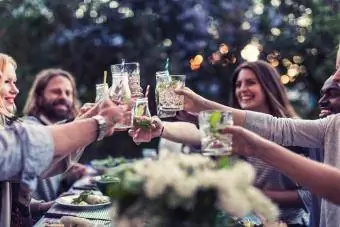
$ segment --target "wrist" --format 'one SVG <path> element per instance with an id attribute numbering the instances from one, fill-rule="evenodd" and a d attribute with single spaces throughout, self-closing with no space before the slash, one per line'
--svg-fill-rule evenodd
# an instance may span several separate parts
<path id="1" fill-rule="evenodd" d="M 160 133 L 158 137 L 162 137 L 164 132 L 164 127 L 165 129 L 164 125 L 163 125 L 160 131 Z"/>
<path id="2" fill-rule="evenodd" d="M 105 137 L 107 129 L 108 128 L 107 125 L 106 121 L 104 117 L 99 115 L 96 115 L 92 117 L 91 118 L 96 120 L 97 126 L 97 132 L 96 141 L 100 141 L 101 140 Z"/>

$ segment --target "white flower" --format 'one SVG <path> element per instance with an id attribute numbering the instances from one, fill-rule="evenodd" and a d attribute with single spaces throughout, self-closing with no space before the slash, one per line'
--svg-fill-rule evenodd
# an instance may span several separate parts
<path id="1" fill-rule="evenodd" d="M 252 184 L 255 178 L 255 170 L 252 165 L 246 162 L 238 162 L 231 168 L 232 173 L 237 181 L 235 182 L 239 185 L 245 187 L 248 185 Z"/>
<path id="2" fill-rule="evenodd" d="M 196 192 L 198 188 L 198 182 L 195 178 L 191 177 L 187 177 L 189 178 L 184 179 L 181 181 L 173 182 L 172 185 L 173 188 L 176 193 L 178 193 L 179 196 L 183 198 L 189 198 L 193 196 Z"/>
<path id="3" fill-rule="evenodd" d="M 191 154 L 189 155 L 173 153 L 162 149 L 158 160 L 138 161 L 133 165 L 134 174 L 138 177 L 144 179 L 144 192 L 147 197 L 151 199 L 166 197 L 168 206 L 188 205 L 192 205 L 193 199 L 199 189 L 215 189 L 217 193 L 217 205 L 226 212 L 236 216 L 241 217 L 247 214 L 252 210 L 260 214 L 269 221 L 277 220 L 278 214 L 278 210 L 276 206 L 256 188 L 252 184 L 255 177 L 255 173 L 254 169 L 250 164 L 240 161 L 230 168 L 226 169 L 216 169 L 216 163 L 210 159 L 199 154 Z M 171 191 L 171 195 L 165 196 L 168 191 Z"/>
<path id="4" fill-rule="evenodd" d="M 253 209 L 254 212 L 259 214 L 264 217 L 264 218 L 270 222 L 275 221 L 277 220 L 279 215 L 279 211 L 277 207 L 272 203 L 270 199 L 263 194 L 260 190 L 254 187 L 250 187 L 247 191 L 247 196 L 249 201 L 251 201 Z"/>
<path id="5" fill-rule="evenodd" d="M 234 215 L 238 217 L 242 217 L 248 214 L 251 210 L 251 204 L 247 197 L 240 191 L 236 190 L 235 188 L 229 187 L 228 190 L 223 191 L 219 191 L 218 197 L 218 201 L 223 210 L 230 214 Z"/>

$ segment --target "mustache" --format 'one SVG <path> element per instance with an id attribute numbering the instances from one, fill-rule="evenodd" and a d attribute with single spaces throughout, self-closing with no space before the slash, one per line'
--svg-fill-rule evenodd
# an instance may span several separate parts
<path id="1" fill-rule="evenodd" d="M 70 110 L 72 105 L 71 102 L 68 101 L 64 99 L 58 99 L 56 100 L 51 103 L 53 107 L 54 106 L 59 105 L 64 105 L 68 107 Z"/>

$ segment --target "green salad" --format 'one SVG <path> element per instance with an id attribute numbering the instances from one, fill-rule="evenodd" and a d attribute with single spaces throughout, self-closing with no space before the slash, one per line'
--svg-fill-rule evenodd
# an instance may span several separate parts
<path id="1" fill-rule="evenodd" d="M 91 165 L 95 168 L 100 169 L 107 168 L 111 168 L 127 162 L 127 159 L 123 158 L 124 157 L 113 158 L 112 156 L 108 156 L 108 158 L 104 159 L 96 159 L 92 161 L 91 160 Z"/>

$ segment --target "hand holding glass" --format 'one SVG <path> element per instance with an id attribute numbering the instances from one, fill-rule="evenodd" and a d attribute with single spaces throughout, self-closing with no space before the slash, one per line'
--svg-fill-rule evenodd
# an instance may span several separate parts
<path id="1" fill-rule="evenodd" d="M 223 129 L 229 126 L 233 125 L 232 112 L 227 112 L 215 110 L 209 110 L 207 111 L 201 111 L 199 114 L 199 125 L 201 136 L 201 141 L 202 153 L 205 155 L 217 156 L 226 155 L 230 155 L 232 150 L 232 134 L 224 133 Z"/>

